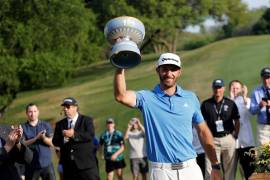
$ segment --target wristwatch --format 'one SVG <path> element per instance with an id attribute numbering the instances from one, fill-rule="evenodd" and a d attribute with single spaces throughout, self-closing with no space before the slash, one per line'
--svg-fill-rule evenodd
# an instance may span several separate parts
<path id="1" fill-rule="evenodd" d="M 211 165 L 212 169 L 219 170 L 221 169 L 220 163 L 216 164 L 213 164 Z"/>

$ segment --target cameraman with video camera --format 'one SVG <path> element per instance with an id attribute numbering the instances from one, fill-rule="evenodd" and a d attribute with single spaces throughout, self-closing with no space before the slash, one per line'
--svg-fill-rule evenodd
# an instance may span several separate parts
<path id="1" fill-rule="evenodd" d="M 250 112 L 253 114 L 257 114 L 257 124 L 258 122 L 257 129 L 257 139 L 258 145 L 262 145 L 270 140 L 270 67 L 266 67 L 261 70 L 261 77 L 262 85 L 259 86 L 255 88 L 251 96 L 251 101 Z"/>

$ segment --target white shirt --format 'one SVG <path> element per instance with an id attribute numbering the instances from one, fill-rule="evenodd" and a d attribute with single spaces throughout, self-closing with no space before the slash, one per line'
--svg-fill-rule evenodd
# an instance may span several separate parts
<path id="1" fill-rule="evenodd" d="M 76 123 L 79 115 L 77 112 L 76 115 L 71 119 L 69 118 L 67 119 L 68 121 L 69 124 L 71 120 L 72 121 L 71 128 L 74 129 Z"/>
<path id="2" fill-rule="evenodd" d="M 129 158 L 143 158 L 147 156 L 146 153 L 146 148 L 145 139 L 145 135 L 143 131 L 140 131 L 136 129 L 132 131 L 129 131 L 128 134 L 128 141 L 130 146 L 129 151 Z"/>
<path id="3" fill-rule="evenodd" d="M 247 104 L 244 103 L 244 100 L 242 96 L 239 96 L 234 99 L 234 100 L 238 108 L 238 109 L 240 116 L 240 130 L 238 135 L 239 147 L 242 148 L 253 146 L 255 145 L 254 140 L 251 123 L 250 122 L 251 115 L 249 111 L 250 105 L 250 98 L 247 98 Z"/>

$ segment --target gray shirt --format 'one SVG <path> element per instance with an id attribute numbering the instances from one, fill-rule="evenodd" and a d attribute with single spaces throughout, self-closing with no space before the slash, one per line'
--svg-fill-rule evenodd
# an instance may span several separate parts
<path id="1" fill-rule="evenodd" d="M 128 132 L 128 136 L 129 150 L 129 158 L 142 158 L 146 157 L 146 149 L 145 138 L 145 133 L 142 131 L 137 130 L 133 130 Z"/>

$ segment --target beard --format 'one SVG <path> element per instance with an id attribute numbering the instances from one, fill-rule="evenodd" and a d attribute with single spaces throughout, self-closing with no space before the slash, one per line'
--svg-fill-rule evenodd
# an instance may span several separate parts
<path id="1" fill-rule="evenodd" d="M 162 86 L 166 89 L 170 88 L 175 86 L 176 82 L 176 79 L 164 76 L 165 77 L 161 77 L 160 75 L 159 79 L 160 77 L 160 82 Z"/>

